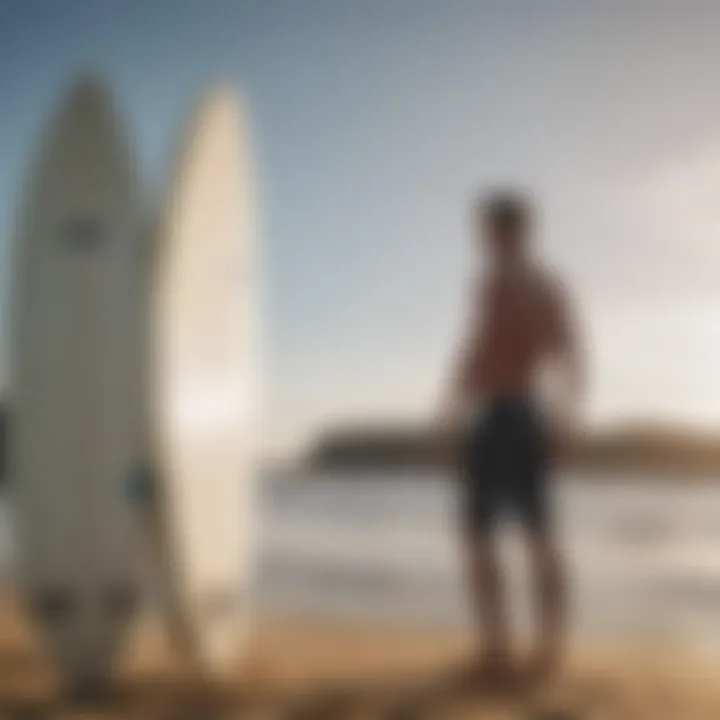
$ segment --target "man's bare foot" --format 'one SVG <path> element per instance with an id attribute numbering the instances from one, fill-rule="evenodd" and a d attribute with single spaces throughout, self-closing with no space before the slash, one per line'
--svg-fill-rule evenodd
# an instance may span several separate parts
<path id="1" fill-rule="evenodd" d="M 559 673 L 560 661 L 559 653 L 553 649 L 547 648 L 541 648 L 530 655 L 522 673 L 524 682 L 531 686 L 535 686 L 543 684 L 551 680 Z"/>
<path id="2" fill-rule="evenodd" d="M 480 691 L 505 691 L 511 687 L 514 676 L 509 655 L 505 652 L 496 651 L 494 652 L 486 652 L 480 656 L 472 659 L 455 672 L 453 679 L 453 684 L 458 690 L 471 692 Z"/>

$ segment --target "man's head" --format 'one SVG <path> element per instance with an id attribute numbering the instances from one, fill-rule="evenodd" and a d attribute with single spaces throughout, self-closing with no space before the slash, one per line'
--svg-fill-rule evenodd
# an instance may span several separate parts
<path id="1" fill-rule="evenodd" d="M 481 198 L 476 206 L 476 224 L 478 235 L 487 247 L 495 260 L 501 262 L 513 261 L 523 256 L 532 231 L 533 211 L 530 200 L 518 191 L 496 191 Z"/>

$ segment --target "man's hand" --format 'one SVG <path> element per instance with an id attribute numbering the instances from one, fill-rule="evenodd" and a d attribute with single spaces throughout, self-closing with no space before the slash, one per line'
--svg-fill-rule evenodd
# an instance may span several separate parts
<path id="1" fill-rule="evenodd" d="M 462 404 L 456 399 L 452 399 L 442 407 L 437 419 L 434 436 L 436 455 L 441 462 L 451 462 L 457 459 L 462 415 Z"/>
<path id="2" fill-rule="evenodd" d="M 571 459 L 577 450 L 580 439 L 580 434 L 578 424 L 565 421 L 557 421 L 551 426 L 550 441 L 550 457 L 553 464 L 562 466 Z"/>

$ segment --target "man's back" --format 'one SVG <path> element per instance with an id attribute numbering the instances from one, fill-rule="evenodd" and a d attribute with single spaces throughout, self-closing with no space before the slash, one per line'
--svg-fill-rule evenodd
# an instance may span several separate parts
<path id="1" fill-rule="evenodd" d="M 513 269 L 495 273 L 487 279 L 484 288 L 475 298 L 477 305 L 475 315 L 480 326 L 475 330 L 476 346 L 471 354 L 475 357 L 468 368 L 470 385 L 485 397 L 523 396 L 533 392 L 537 373 L 546 353 L 552 348 L 560 321 L 556 287 L 551 279 L 539 268 L 527 264 Z"/>

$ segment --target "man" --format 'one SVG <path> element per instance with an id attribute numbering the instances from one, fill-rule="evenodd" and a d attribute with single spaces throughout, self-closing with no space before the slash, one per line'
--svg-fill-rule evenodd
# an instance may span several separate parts
<path id="1" fill-rule="evenodd" d="M 581 363 L 567 299 L 559 282 L 540 266 L 532 254 L 533 210 L 527 199 L 513 192 L 501 192 L 481 201 L 474 212 L 477 237 L 488 263 L 484 279 L 476 283 L 471 300 L 471 324 L 442 414 L 444 433 L 456 433 L 463 417 L 471 417 L 460 459 L 464 523 L 469 582 L 477 619 L 483 633 L 484 648 L 470 666 L 470 680 L 498 682 L 508 679 L 510 668 L 510 639 L 501 574 L 493 544 L 493 529 L 505 510 L 516 517 L 524 527 L 533 575 L 540 636 L 527 668 L 532 679 L 546 678 L 556 669 L 561 658 L 565 609 L 565 595 L 562 568 L 554 534 L 547 488 L 549 467 L 564 453 L 576 427 L 576 415 L 581 385 Z M 546 370 L 554 370 L 556 383 L 550 412 L 540 406 L 541 379 L 546 378 Z"/>

